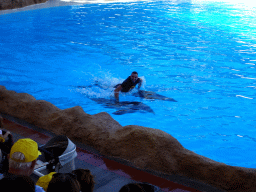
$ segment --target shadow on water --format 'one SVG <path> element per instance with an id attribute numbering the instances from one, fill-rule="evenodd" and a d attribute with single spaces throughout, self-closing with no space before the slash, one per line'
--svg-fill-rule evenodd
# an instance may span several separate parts
<path id="1" fill-rule="evenodd" d="M 89 98 L 99 104 L 103 105 L 104 107 L 109 108 L 116 109 L 117 111 L 112 114 L 118 115 L 122 115 L 128 113 L 133 113 L 137 112 L 146 113 L 146 112 L 155 114 L 153 110 L 147 105 L 141 102 L 135 102 L 137 101 L 129 102 L 130 101 L 117 102 L 114 100 L 107 99 L 103 98 Z"/>

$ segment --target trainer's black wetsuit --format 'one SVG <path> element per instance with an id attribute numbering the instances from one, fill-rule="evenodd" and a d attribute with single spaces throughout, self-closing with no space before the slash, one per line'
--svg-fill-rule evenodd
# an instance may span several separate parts
<path id="1" fill-rule="evenodd" d="M 128 92 L 132 89 L 139 83 L 141 83 L 141 79 L 139 77 L 134 83 L 132 80 L 130 76 L 121 84 L 119 84 L 115 86 L 115 88 L 119 86 L 120 85 L 122 86 L 121 92 Z"/>

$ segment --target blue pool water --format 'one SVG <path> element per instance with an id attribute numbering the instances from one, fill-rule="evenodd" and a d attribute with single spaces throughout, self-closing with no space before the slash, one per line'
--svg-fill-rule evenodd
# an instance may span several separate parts
<path id="1" fill-rule="evenodd" d="M 256 12 L 255 7 L 242 4 L 223 3 L 211 1 L 201 2 L 185 0 L 181 1 L 153 1 L 100 4 L 89 4 L 48 8 L 0 15 L 0 85 L 4 85 L 7 89 L 31 94 L 37 99 L 47 100 L 62 109 L 81 105 L 86 113 L 95 114 L 103 111 L 107 112 L 122 125 L 139 125 L 163 130 L 178 139 L 184 147 L 188 149 L 217 161 L 230 165 L 256 168 L 255 156 L 256 128 L 255 112 L 256 86 L 255 66 L 256 62 Z M 90 98 L 99 98 L 112 99 L 113 91 L 111 87 L 123 81 L 133 71 L 138 71 L 139 75 L 144 81 L 142 89 L 156 92 L 162 95 L 173 98 L 179 102 L 155 100 L 148 100 L 135 97 L 131 94 L 121 95 L 119 101 L 137 101 L 149 106 L 156 114 L 140 111 L 119 115 L 112 114 L 117 110 L 111 107 L 106 107 L 95 102 Z"/>

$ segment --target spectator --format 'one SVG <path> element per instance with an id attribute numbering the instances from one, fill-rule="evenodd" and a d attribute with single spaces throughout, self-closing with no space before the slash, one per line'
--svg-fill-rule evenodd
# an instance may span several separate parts
<path id="1" fill-rule="evenodd" d="M 76 180 L 76 175 L 75 175 L 71 173 L 55 173 L 57 174 L 53 174 L 53 176 L 48 186 L 47 192 L 54 192 L 58 191 L 63 192 L 80 192 L 80 185 L 77 179 Z"/>
<path id="2" fill-rule="evenodd" d="M 153 185 L 146 183 L 130 183 L 128 184 L 123 186 L 119 191 L 120 192 L 156 192 L 160 190 L 159 188 Z"/>
<path id="3" fill-rule="evenodd" d="M 0 114 L 0 129 L 4 128 L 3 125 L 3 118 Z"/>
<path id="4" fill-rule="evenodd" d="M 13 144 L 13 138 L 11 133 L 10 132 L 3 129 L 4 128 L 3 119 L 1 115 L 0 116 L 0 173 L 6 173 L 8 170 L 8 161 L 7 156 L 10 152 L 10 150 Z"/>
<path id="5" fill-rule="evenodd" d="M 81 189 L 80 191 L 83 192 L 93 192 L 94 187 L 95 183 L 94 178 L 90 171 L 91 170 L 85 169 L 75 169 L 77 170 L 73 170 L 72 173 L 76 175 L 78 182 L 80 183 Z"/>
<path id="6" fill-rule="evenodd" d="M 145 191 L 144 191 L 142 187 L 139 185 L 135 183 L 132 183 L 125 185 L 118 191 L 121 192 L 147 192 Z"/>
<path id="7" fill-rule="evenodd" d="M 1 143 L 5 143 L 5 149 L 0 148 L 3 150 L 5 150 L 5 152 L 8 152 L 8 155 L 13 144 L 13 138 L 10 132 L 8 131 L 6 131 L 2 129 L 0 129 L 0 141 Z"/>
<path id="8" fill-rule="evenodd" d="M 4 175 L 4 179 L 5 177 L 18 176 L 29 176 L 33 173 L 36 163 L 38 156 L 42 153 L 38 150 L 38 146 L 36 142 L 31 139 L 27 138 L 23 139 L 20 139 L 16 142 L 15 142 L 10 151 L 10 153 L 8 156 L 9 162 L 9 166 L 8 173 Z M 38 192 L 44 192 L 43 188 L 40 187 L 36 185 L 35 187 L 35 191 Z"/>
<path id="9" fill-rule="evenodd" d="M 38 157 L 42 153 L 38 150 L 38 146 L 36 142 L 28 138 L 24 138 L 26 139 L 20 139 L 16 142 L 14 144 L 11 149 L 9 156 L 9 168 L 8 172 L 15 175 L 22 175 L 29 176 L 33 173 L 35 165 L 36 165 L 36 161 Z"/>
<path id="10" fill-rule="evenodd" d="M 37 182 L 36 185 L 37 185 L 43 188 L 45 192 L 46 191 L 47 191 L 49 183 L 52 179 L 54 174 L 56 174 L 56 172 L 52 172 L 48 174 L 40 177 Z"/>
<path id="11" fill-rule="evenodd" d="M 35 192 L 35 184 L 33 180 L 28 176 L 14 175 L 10 175 L 0 180 L 1 192 L 16 192 L 20 191 L 31 192 Z"/>
<path id="12" fill-rule="evenodd" d="M 5 130 L 4 129 L 3 119 L 1 115 L 0 116 L 0 150 L 4 151 L 2 152 L 8 154 L 10 153 L 10 150 L 13 144 L 13 138 L 10 132 Z"/>
<path id="13" fill-rule="evenodd" d="M 73 171 L 72 170 L 71 176 L 74 178 L 79 182 L 80 186 L 80 192 L 93 192 L 94 186 L 95 184 L 93 176 L 90 171 L 91 170 L 85 169 L 77 169 Z M 46 192 L 48 189 L 49 184 L 53 177 L 55 177 L 55 179 L 62 174 L 58 174 L 55 176 L 53 175 L 57 173 L 56 172 L 52 172 L 39 178 L 36 184 L 36 185 L 41 186 Z"/>

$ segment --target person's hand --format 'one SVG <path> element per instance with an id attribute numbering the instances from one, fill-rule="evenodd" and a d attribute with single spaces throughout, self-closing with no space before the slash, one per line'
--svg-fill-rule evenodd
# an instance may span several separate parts
<path id="1" fill-rule="evenodd" d="M 115 98 L 115 103 L 119 103 L 119 98 Z"/>
<path id="2" fill-rule="evenodd" d="M 119 102 L 119 92 L 121 91 L 122 87 L 120 84 L 114 91 L 114 95 L 117 101 Z"/>

